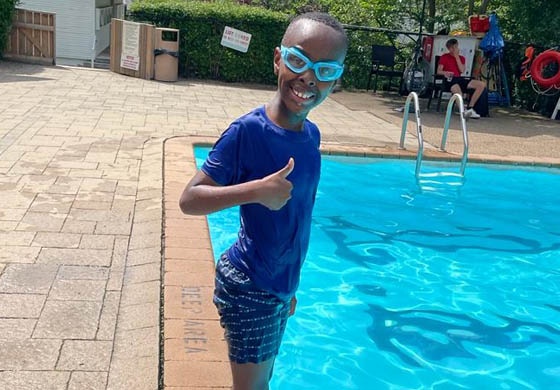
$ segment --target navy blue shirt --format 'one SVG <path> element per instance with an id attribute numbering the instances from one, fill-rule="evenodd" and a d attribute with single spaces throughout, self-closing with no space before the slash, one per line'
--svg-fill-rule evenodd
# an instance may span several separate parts
<path id="1" fill-rule="evenodd" d="M 248 275 L 256 286 L 275 295 L 284 300 L 290 299 L 296 292 L 299 282 L 301 268 L 307 252 L 309 242 L 312 212 L 319 180 L 321 159 L 319 150 L 320 134 L 317 126 L 310 121 L 305 119 L 302 131 L 287 130 L 276 125 L 267 117 L 265 107 L 261 106 L 233 122 L 216 143 L 210 153 L 201 170 L 219 184 L 225 186 L 247 182 L 262 178 L 276 172 L 286 166 L 290 157 L 294 157 L 295 167 L 287 178 L 293 185 L 292 196 L 285 206 L 276 212 L 256 203 L 240 206 L 240 228 L 237 241 L 228 249 L 228 256 L 231 263 L 237 268 Z"/>

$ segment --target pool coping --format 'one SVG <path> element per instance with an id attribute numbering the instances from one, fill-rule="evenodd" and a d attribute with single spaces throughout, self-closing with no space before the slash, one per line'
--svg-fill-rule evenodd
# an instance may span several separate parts
<path id="1" fill-rule="evenodd" d="M 193 147 L 213 145 L 217 137 L 177 136 L 164 140 L 163 176 L 164 180 L 163 203 L 163 291 L 162 328 L 163 348 L 160 352 L 163 365 L 163 385 L 166 390 L 211 389 L 231 389 L 231 377 L 226 346 L 216 311 L 212 303 L 214 276 L 214 260 L 208 224 L 206 216 L 185 216 L 179 208 L 178 201 L 186 183 L 197 171 Z M 326 143 L 320 148 L 323 155 L 331 155 L 408 159 L 416 159 L 416 151 L 396 149 L 389 147 L 354 146 Z M 546 167 L 560 167 L 560 158 L 509 157 L 488 155 L 469 155 L 469 162 Z M 435 150 L 425 150 L 424 159 L 434 161 L 459 161 L 461 156 Z"/>

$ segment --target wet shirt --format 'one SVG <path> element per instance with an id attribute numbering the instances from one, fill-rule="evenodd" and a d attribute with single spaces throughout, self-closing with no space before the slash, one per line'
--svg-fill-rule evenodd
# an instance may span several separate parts
<path id="1" fill-rule="evenodd" d="M 238 184 L 263 178 L 285 167 L 292 156 L 296 165 L 287 178 L 293 185 L 292 196 L 285 206 L 276 212 L 256 203 L 240 206 L 240 227 L 237 240 L 229 249 L 227 255 L 234 266 L 248 275 L 256 286 L 275 295 L 284 300 L 290 299 L 296 292 L 299 282 L 301 268 L 307 252 L 310 237 L 311 219 L 320 173 L 320 134 L 317 126 L 307 119 L 301 131 L 287 130 L 276 125 L 267 117 L 264 105 L 233 122 L 216 143 L 210 153 L 201 170 L 219 184 L 225 186 Z"/>
<path id="2" fill-rule="evenodd" d="M 445 53 L 447 54 L 442 55 L 439 60 L 439 65 L 443 65 L 443 70 L 446 71 L 450 71 L 454 73 L 454 77 L 459 77 L 461 76 L 461 72 L 457 64 L 456 58 L 449 53 Z M 461 61 L 463 65 L 466 63 L 465 57 L 463 56 L 459 56 Z"/>

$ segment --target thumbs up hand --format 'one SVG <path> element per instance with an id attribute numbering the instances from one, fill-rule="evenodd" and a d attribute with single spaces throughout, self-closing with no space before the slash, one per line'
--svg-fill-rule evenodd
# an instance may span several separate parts
<path id="1" fill-rule="evenodd" d="M 279 210 L 286 204 L 291 197 L 291 193 L 293 186 L 291 182 L 286 179 L 286 178 L 293 170 L 295 166 L 294 158 L 290 158 L 286 166 L 274 173 L 261 179 L 258 191 L 259 191 L 258 202 L 271 210 Z"/>

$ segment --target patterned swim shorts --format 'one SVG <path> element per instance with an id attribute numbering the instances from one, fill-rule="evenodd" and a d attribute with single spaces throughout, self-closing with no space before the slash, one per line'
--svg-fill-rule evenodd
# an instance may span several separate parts
<path id="1" fill-rule="evenodd" d="M 260 363 L 275 357 L 278 353 L 290 310 L 290 302 L 286 302 L 271 294 L 256 287 L 247 275 L 236 268 L 232 265 L 226 255 L 222 255 L 216 267 L 215 287 L 213 300 L 218 310 L 221 325 L 225 331 L 225 338 L 228 344 L 230 361 L 238 363 Z"/>

